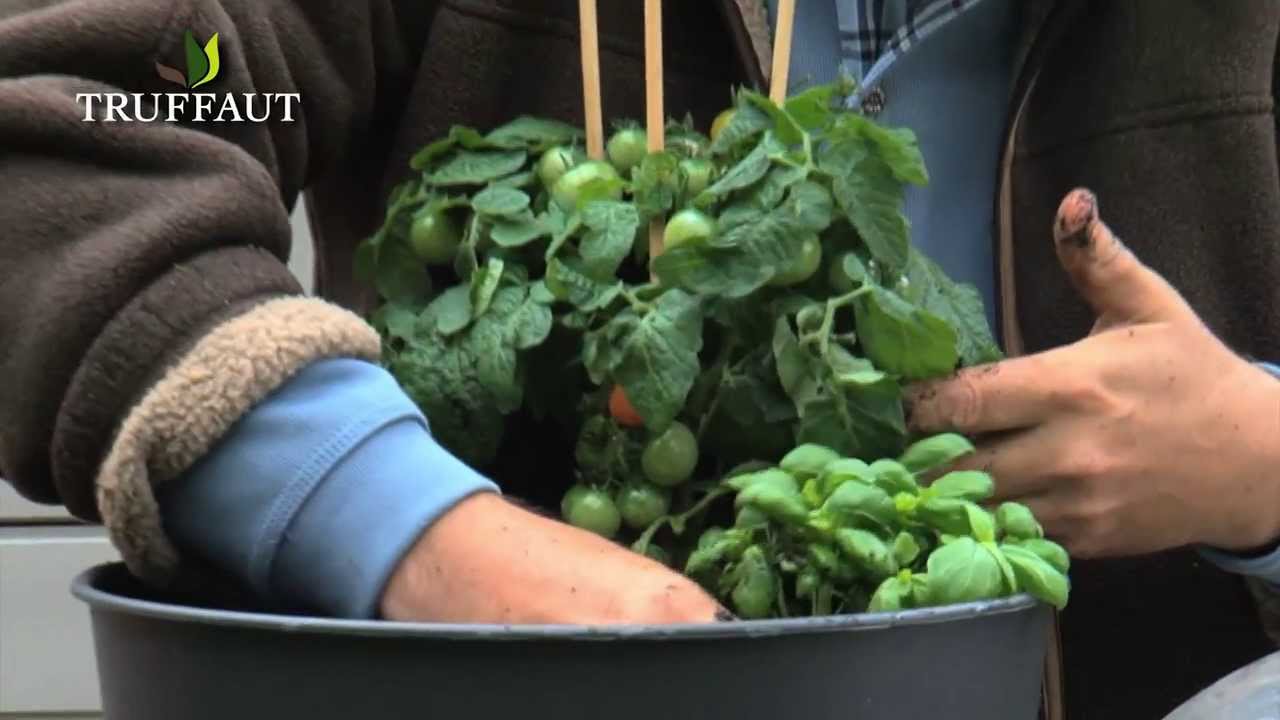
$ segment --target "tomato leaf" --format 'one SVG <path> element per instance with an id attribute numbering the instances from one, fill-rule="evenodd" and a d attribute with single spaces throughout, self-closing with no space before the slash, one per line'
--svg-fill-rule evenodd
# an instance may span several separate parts
<path id="1" fill-rule="evenodd" d="M 869 292 L 858 299 L 855 308 L 858 336 L 867 356 L 880 368 L 910 380 L 921 380 L 946 374 L 954 370 L 959 360 L 955 330 L 942 319 L 903 300 L 891 292 L 876 286 L 869 286 Z"/>
<path id="2" fill-rule="evenodd" d="M 772 131 L 777 139 L 786 146 L 794 146 L 803 142 L 805 133 L 799 123 L 783 108 L 778 107 L 771 99 L 750 90 L 741 92 L 742 97 L 768 115 L 773 121 Z"/>
<path id="3" fill-rule="evenodd" d="M 527 158 L 527 153 L 523 151 L 505 151 L 501 152 L 483 151 L 461 151 L 448 160 L 435 171 L 426 176 L 426 182 L 437 187 L 468 185 L 483 185 L 495 179 L 512 174 L 522 168 Z"/>
<path id="4" fill-rule="evenodd" d="M 838 85 L 828 84 L 812 87 L 792 96 L 785 101 L 784 108 L 800 127 L 808 131 L 816 131 L 822 129 L 831 121 L 833 114 L 833 107 L 838 94 Z"/>
<path id="5" fill-rule="evenodd" d="M 989 325 L 980 294 L 972 285 L 953 282 L 943 272 L 940 267 L 917 250 L 912 249 L 905 272 L 912 289 L 921 296 L 920 304 L 924 309 L 947 322 L 957 334 L 957 349 L 962 364 L 968 366 L 997 361 L 1003 358 Z"/>
<path id="6" fill-rule="evenodd" d="M 832 194 L 816 182 L 804 181 L 790 187 L 787 200 L 781 209 L 785 216 L 794 221 L 795 226 L 814 232 L 820 232 L 828 227 L 833 220 L 834 208 Z"/>
<path id="7" fill-rule="evenodd" d="M 525 193 L 517 189 L 496 185 L 491 185 L 473 197 L 471 202 L 472 206 L 477 213 L 497 217 L 513 217 L 518 216 L 530 206 L 530 197 Z"/>
<path id="8" fill-rule="evenodd" d="M 698 353 L 702 346 L 702 309 L 696 297 L 675 288 L 663 293 L 652 306 L 642 313 L 632 308 L 623 311 L 601 329 L 587 336 L 588 352 L 583 356 L 594 379 L 610 377 L 624 388 L 628 397 L 651 430 L 660 431 L 669 426 L 681 409 L 699 373 Z"/>
<path id="9" fill-rule="evenodd" d="M 613 201 L 597 201 L 584 206 L 582 214 L 583 222 L 588 229 L 579 245 L 579 252 L 582 257 L 585 272 L 598 280 L 612 279 L 622 262 L 631 251 L 640 220 L 636 208 L 631 204 Z"/>
<path id="10" fill-rule="evenodd" d="M 769 171 L 771 164 L 771 155 L 782 150 L 772 135 L 766 134 L 750 153 L 738 163 L 725 171 L 723 175 L 697 198 L 700 203 L 726 196 L 732 191 L 747 187 L 759 181 Z"/>
<path id="11" fill-rule="evenodd" d="M 797 440 L 801 442 L 813 442 L 827 445 L 847 456 L 856 457 L 878 457 L 897 454 L 901 449 L 906 432 L 901 400 L 901 390 L 894 380 L 887 378 L 873 385 L 854 388 L 824 387 L 821 394 L 805 403 L 800 409 L 800 421 Z"/>
<path id="12" fill-rule="evenodd" d="M 712 155 L 722 155 L 730 152 L 761 134 L 774 125 L 772 118 L 758 107 L 740 96 L 732 118 L 712 143 L 709 150 Z"/>
<path id="13" fill-rule="evenodd" d="M 584 133 L 580 129 L 558 121 L 528 116 L 521 116 L 489 133 L 484 139 L 492 146 L 507 149 L 518 149 L 526 147 L 534 152 L 540 153 L 554 146 L 568 144 L 583 137 Z"/>
<path id="14" fill-rule="evenodd" d="M 495 220 L 490 231 L 490 237 L 496 245 L 505 248 L 517 248 L 522 247 L 551 234 L 548 227 L 528 213 L 519 216 Z"/>
<path id="15" fill-rule="evenodd" d="M 771 210 L 781 202 L 788 189 L 807 177 L 808 171 L 806 167 L 783 164 L 775 164 L 767 173 L 762 181 L 753 188 L 751 192 L 746 195 L 746 200 L 763 211 Z"/>
<path id="16" fill-rule="evenodd" d="M 673 209 L 676 197 L 679 191 L 680 177 L 678 170 L 679 160 L 673 153 L 664 151 L 647 155 L 633 171 L 633 201 L 636 208 L 643 218 L 650 219 L 666 213 Z"/>
<path id="17" fill-rule="evenodd" d="M 705 246 L 682 245 L 665 251 L 652 262 L 652 269 L 664 284 L 707 295 L 734 298 L 743 297 L 766 285 L 773 274 L 772 269 L 754 264 L 749 256 L 738 250 Z"/>
<path id="18" fill-rule="evenodd" d="M 888 165 L 880 158 L 865 154 L 850 171 L 840 173 L 833 178 L 833 194 L 841 210 L 877 260 L 892 268 L 901 268 L 907 263 L 909 246 L 907 221 L 901 210 L 904 194 L 902 182 L 894 177 Z"/>
<path id="19" fill-rule="evenodd" d="M 618 297 L 621 288 L 618 282 L 608 283 L 599 281 L 581 271 L 570 262 L 553 259 L 547 265 L 547 280 L 566 288 L 568 295 L 567 300 L 578 308 L 588 312 L 602 309 Z"/>
<path id="20" fill-rule="evenodd" d="M 423 300 L 430 295 L 431 283 L 425 267 L 409 247 L 396 243 L 387 243 L 382 246 L 377 254 L 375 276 L 375 286 L 379 294 L 388 301 L 410 304 Z"/>
<path id="21" fill-rule="evenodd" d="M 494 294 L 502 281 L 505 264 L 500 258 L 490 257 L 484 267 L 478 269 L 472 276 L 470 286 L 470 296 L 473 318 L 477 318 L 483 315 L 488 309 Z"/>
<path id="22" fill-rule="evenodd" d="M 472 311 L 470 285 L 458 285 L 448 289 L 436 298 L 424 312 L 420 321 L 433 324 L 440 335 L 447 337 L 455 334 L 466 328 L 472 320 Z"/>

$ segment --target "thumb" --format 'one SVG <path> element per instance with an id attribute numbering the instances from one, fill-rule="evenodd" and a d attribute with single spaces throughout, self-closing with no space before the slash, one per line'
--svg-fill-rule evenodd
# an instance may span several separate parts
<path id="1" fill-rule="evenodd" d="M 1077 289 L 1098 315 L 1098 329 L 1124 323 L 1195 318 L 1194 313 L 1175 289 L 1157 273 L 1139 261 L 1100 219 L 1097 200 L 1087 189 L 1076 189 L 1069 193 L 1060 205 L 1054 227 L 1056 250 L 1061 263 Z"/>

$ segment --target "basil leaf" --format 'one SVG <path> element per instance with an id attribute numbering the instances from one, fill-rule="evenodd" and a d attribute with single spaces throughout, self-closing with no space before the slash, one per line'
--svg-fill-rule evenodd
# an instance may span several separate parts
<path id="1" fill-rule="evenodd" d="M 973 452 L 974 448 L 971 442 L 963 436 L 953 433 L 944 433 L 923 439 L 909 446 L 899 458 L 899 462 L 911 473 L 918 474 L 948 465 L 958 459 Z"/>
<path id="2" fill-rule="evenodd" d="M 1059 572 L 1065 574 L 1069 571 L 1070 565 L 1069 553 L 1060 545 L 1050 540 L 1033 538 L 1013 542 L 1013 543 L 1033 553 L 1052 566 Z"/>
<path id="3" fill-rule="evenodd" d="M 930 599 L 933 604 L 941 605 L 969 602 L 1000 597 L 1003 591 L 1004 579 L 998 563 L 984 547 L 970 537 L 961 537 L 935 550 L 927 560 Z"/>
<path id="4" fill-rule="evenodd" d="M 929 487 L 929 491 L 934 497 L 963 499 L 975 502 L 985 500 L 993 496 L 995 491 L 993 478 L 987 473 L 980 471 L 954 471 L 944 475 L 932 483 Z"/>
<path id="5" fill-rule="evenodd" d="M 834 537 L 839 548 L 859 565 L 863 572 L 877 580 L 897 573 L 898 569 L 890 548 L 876 535 L 865 530 L 853 528 L 840 528 L 835 531 Z"/>
<path id="6" fill-rule="evenodd" d="M 1042 539 L 1044 535 L 1043 528 L 1026 505 L 1014 502 L 1004 502 L 997 508 L 996 519 L 1002 537 L 1020 540 L 1033 539 Z"/>
<path id="7" fill-rule="evenodd" d="M 1022 590 L 1060 610 L 1067 605 L 1069 593 L 1069 582 L 1066 576 L 1040 557 L 1024 547 L 1006 544 L 1000 547 L 1010 564 Z"/>
<path id="8" fill-rule="evenodd" d="M 829 463 L 840 459 L 840 455 L 828 447 L 814 444 L 802 444 L 791 451 L 780 461 L 779 468 L 801 481 L 819 476 Z"/>

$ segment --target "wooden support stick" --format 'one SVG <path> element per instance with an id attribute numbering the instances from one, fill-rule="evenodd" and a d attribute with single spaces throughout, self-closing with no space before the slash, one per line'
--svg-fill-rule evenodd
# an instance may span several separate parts
<path id="1" fill-rule="evenodd" d="M 648 148 L 649 152 L 661 152 L 665 147 L 665 121 L 663 79 L 662 0 L 645 0 L 645 11 L 644 16 L 645 30 L 646 114 Z M 651 222 L 649 247 L 651 260 L 662 253 L 664 224 L 662 218 Z"/>
<path id="2" fill-rule="evenodd" d="M 587 140 L 587 151 L 590 158 L 603 161 L 605 155 L 602 114 L 598 31 L 597 22 L 597 0 L 579 0 L 581 59 L 583 82 L 585 125 Z"/>
<path id="3" fill-rule="evenodd" d="M 770 82 L 770 97 L 776 104 L 781 105 L 787 96 L 796 0 L 779 0 L 777 26 L 774 44 Z"/>

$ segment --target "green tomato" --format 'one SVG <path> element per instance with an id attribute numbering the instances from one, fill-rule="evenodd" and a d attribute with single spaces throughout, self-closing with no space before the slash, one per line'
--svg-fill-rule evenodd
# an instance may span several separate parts
<path id="1" fill-rule="evenodd" d="M 460 228 L 446 212 L 424 208 L 414 216 L 410 229 L 409 237 L 411 246 L 417 256 L 424 262 L 430 265 L 441 265 L 453 262 L 460 244 L 462 235 Z"/>
<path id="2" fill-rule="evenodd" d="M 607 153 L 610 161 L 621 175 L 627 176 L 633 168 L 639 165 L 648 152 L 646 134 L 638 128 L 628 128 L 616 132 L 607 143 Z"/>
<path id="3" fill-rule="evenodd" d="M 687 196 L 692 197 L 701 193 L 710 185 L 715 172 L 715 167 L 710 161 L 699 158 L 691 158 L 680 161 L 679 165 L 680 173 L 685 179 Z"/>
<path id="4" fill-rule="evenodd" d="M 622 199 L 622 183 L 621 178 L 613 166 L 601 161 L 586 161 L 568 170 L 554 184 L 552 194 L 554 201 L 563 208 L 569 211 L 575 210 L 582 193 L 590 184 L 609 184 L 609 191 L 605 194 L 605 198 L 615 200 Z"/>
<path id="5" fill-rule="evenodd" d="M 549 274 L 544 277 L 544 282 L 548 290 L 555 299 L 559 301 L 568 301 L 570 294 L 570 288 L 559 275 Z"/>
<path id="6" fill-rule="evenodd" d="M 836 294 L 843 295 L 852 291 L 855 285 L 854 280 L 845 272 L 844 267 L 845 258 L 855 254 L 851 252 L 844 252 L 837 256 L 830 264 L 828 268 L 828 280 L 832 289 Z"/>
<path id="7" fill-rule="evenodd" d="M 643 472 L 649 481 L 661 487 L 675 487 L 689 479 L 697 465 L 699 456 L 696 438 L 687 426 L 676 421 L 665 431 L 650 441 L 643 451 L 641 459 Z"/>
<path id="8" fill-rule="evenodd" d="M 702 211 L 692 208 L 688 208 L 676 213 L 668 222 L 663 235 L 664 249 L 668 250 L 686 244 L 703 245 L 716 235 L 716 221 Z"/>
<path id="9" fill-rule="evenodd" d="M 733 118 L 736 110 L 731 108 L 721 112 L 714 120 L 710 129 L 710 137 L 713 142 L 717 139 L 723 130 L 729 125 Z"/>
<path id="10" fill-rule="evenodd" d="M 799 253 L 793 260 L 791 266 L 780 271 L 770 282 L 771 286 L 780 287 L 792 286 L 806 281 L 813 276 L 821 264 L 822 256 L 822 249 L 817 234 L 808 234 L 802 241 Z"/>
<path id="11" fill-rule="evenodd" d="M 540 158 L 537 168 L 537 173 L 544 187 L 549 190 L 553 189 L 556 183 L 565 173 L 576 165 L 579 160 L 571 149 L 561 146 L 548 149 Z"/>
<path id="12" fill-rule="evenodd" d="M 670 494 L 666 491 L 647 483 L 632 483 L 623 488 L 616 497 L 616 504 L 624 522 L 628 527 L 638 530 L 646 528 L 659 519 L 667 514 L 670 508 Z"/>
<path id="13" fill-rule="evenodd" d="M 613 538 L 621 527 L 621 516 L 612 499 L 605 491 L 580 485 L 571 488 L 562 500 L 562 515 L 568 523 L 576 527 L 596 533 L 607 538 Z"/>

